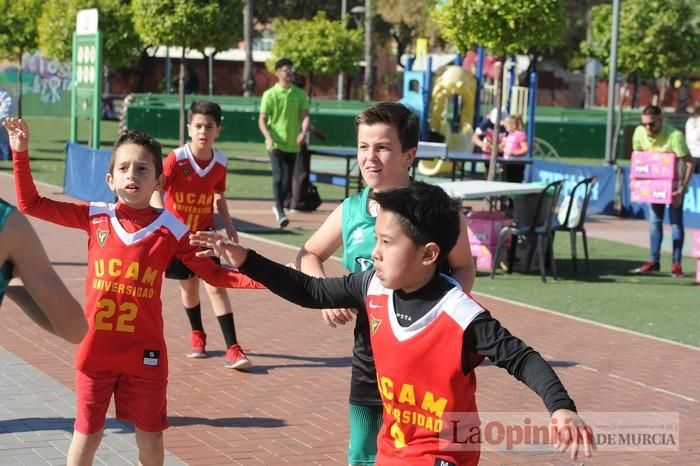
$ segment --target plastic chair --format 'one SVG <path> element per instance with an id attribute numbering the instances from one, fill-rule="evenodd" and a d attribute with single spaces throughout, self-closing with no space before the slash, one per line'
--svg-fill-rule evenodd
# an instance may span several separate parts
<path id="1" fill-rule="evenodd" d="M 570 194 L 570 201 L 563 221 L 555 223 L 552 234 L 553 240 L 554 234 L 558 231 L 570 232 L 571 254 L 574 274 L 577 274 L 577 267 L 576 234 L 581 231 L 583 243 L 586 272 L 590 272 L 589 265 L 589 257 L 586 232 L 584 225 L 593 186 L 596 182 L 596 177 L 589 177 L 577 183 L 573 188 Z M 578 199 L 583 199 L 580 207 L 580 211 L 578 219 L 572 219 L 571 216 Z M 575 220 L 573 226 L 570 220 Z"/>
<path id="2" fill-rule="evenodd" d="M 553 278 L 557 278 L 556 269 L 552 252 L 552 228 L 554 224 L 559 198 L 564 180 L 559 180 L 548 184 L 540 193 L 530 196 L 537 196 L 535 209 L 530 209 L 531 205 L 525 197 L 516 200 L 514 212 L 514 224 L 501 229 L 492 265 L 491 278 L 495 277 L 496 270 L 506 237 L 511 236 L 511 243 L 509 251 L 508 274 L 512 272 L 516 249 L 521 238 L 530 246 L 527 257 L 526 272 L 529 272 L 535 250 L 538 250 L 539 265 L 542 281 L 546 283 L 546 262 L 545 257 L 549 258 Z M 519 216 L 517 212 L 521 212 Z"/>

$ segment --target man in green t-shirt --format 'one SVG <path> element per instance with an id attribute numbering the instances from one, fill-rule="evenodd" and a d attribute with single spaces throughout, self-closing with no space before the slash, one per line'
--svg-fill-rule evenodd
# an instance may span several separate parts
<path id="1" fill-rule="evenodd" d="M 287 58 L 282 58 L 276 62 L 275 67 L 276 84 L 263 93 L 258 122 L 259 128 L 265 139 L 265 144 L 270 158 L 273 181 L 273 194 L 275 199 L 274 214 L 281 229 L 287 226 L 289 222 L 284 211 L 284 205 L 290 201 L 291 195 L 291 182 L 296 156 L 309 128 L 309 102 L 305 92 L 293 84 L 294 76 L 293 62 Z"/>
<path id="2" fill-rule="evenodd" d="M 673 251 L 671 272 L 673 277 L 679 277 L 683 275 L 681 266 L 682 250 L 684 238 L 683 211 L 683 198 L 687 189 L 694 170 L 694 161 L 690 155 L 682 133 L 670 125 L 664 124 L 661 110 L 658 106 L 649 105 L 642 110 L 641 125 L 636 128 L 633 137 L 633 150 L 637 151 L 675 153 L 680 182 L 673 187 L 672 200 L 669 211 L 670 222 L 672 226 L 672 241 Z M 650 230 L 650 259 L 632 272 L 640 274 L 660 271 L 660 253 L 663 236 L 663 231 L 662 227 L 666 204 L 649 204 Z"/>

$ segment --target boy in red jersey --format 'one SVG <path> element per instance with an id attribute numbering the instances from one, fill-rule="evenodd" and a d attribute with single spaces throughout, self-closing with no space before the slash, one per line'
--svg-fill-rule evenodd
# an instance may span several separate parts
<path id="1" fill-rule="evenodd" d="M 87 334 L 78 348 L 76 359 L 76 421 L 67 461 L 68 465 L 91 464 L 102 437 L 106 412 L 114 393 L 117 418 L 133 422 L 139 453 L 139 465 L 162 465 L 164 458 L 162 431 L 168 427 L 166 410 L 167 352 L 163 332 L 162 304 L 160 298 L 163 272 L 175 255 L 198 274 L 217 286 L 256 288 L 260 285 L 236 272 L 219 267 L 210 260 L 195 256 L 197 248 L 188 244 L 189 229 L 168 211 L 154 208 L 149 205 L 152 194 L 162 183 L 162 157 L 160 144 L 148 135 L 135 131 L 127 131 L 120 136 L 114 146 L 107 182 L 118 198 L 117 204 L 98 203 L 80 204 L 57 201 L 40 196 L 32 178 L 28 157 L 29 128 L 23 120 L 9 119 L 5 122 L 13 152 L 15 181 L 19 208 L 22 212 L 65 226 L 84 230 L 88 235 L 88 266 L 84 312 L 88 323 Z"/>
<path id="2" fill-rule="evenodd" d="M 561 452 L 570 447 L 573 460 L 581 448 L 588 457 L 593 447 L 592 431 L 576 413 L 576 407 L 551 367 L 538 353 L 510 333 L 452 279 L 436 271 L 457 240 L 460 230 L 461 205 L 437 186 L 416 182 L 406 187 L 372 193 L 380 208 L 375 227 L 376 244 L 372 254 L 374 269 L 335 278 L 315 278 L 273 262 L 213 232 L 198 232 L 191 237 L 191 244 L 215 248 L 199 255 L 216 255 L 239 267 L 240 271 L 267 285 L 271 291 L 301 306 L 317 308 L 355 308 L 367 314 L 383 409 L 383 424 L 377 439 L 376 466 L 476 465 L 479 459 L 479 442 L 466 445 L 449 436 L 452 427 L 444 414 L 459 413 L 469 419 L 477 419 L 475 369 L 485 357 L 527 385 L 541 397 L 551 415 L 550 437 Z"/>
<path id="3" fill-rule="evenodd" d="M 218 104 L 208 101 L 193 101 L 190 107 L 188 129 L 191 142 L 171 152 L 165 160 L 163 171 L 165 180 L 161 189 L 165 194 L 164 206 L 193 231 L 215 229 L 213 208 L 215 205 L 223 222 L 228 238 L 237 241 L 237 233 L 229 214 L 225 197 L 227 168 L 228 159 L 212 147 L 221 132 L 222 111 Z M 166 277 L 179 280 L 183 305 L 192 329 L 188 357 L 197 358 L 206 358 L 206 334 L 203 327 L 199 294 L 199 278 L 177 258 L 166 269 Z M 227 349 L 225 367 L 242 370 L 250 368 L 252 364 L 238 344 L 230 299 L 225 288 L 211 286 L 205 282 L 205 288 L 222 331 Z M 164 207 L 161 192 L 155 192 L 151 204 L 157 207 Z"/>

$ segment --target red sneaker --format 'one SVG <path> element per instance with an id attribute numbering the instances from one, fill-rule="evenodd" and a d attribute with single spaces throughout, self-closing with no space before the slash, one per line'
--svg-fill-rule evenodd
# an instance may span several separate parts
<path id="1" fill-rule="evenodd" d="M 641 274 L 657 272 L 660 270 L 660 266 L 658 262 L 651 261 L 647 261 L 639 267 L 632 270 L 631 272 L 635 274 Z"/>
<path id="2" fill-rule="evenodd" d="M 680 263 L 674 263 L 672 264 L 671 273 L 672 277 L 678 278 L 683 277 L 683 273 L 682 268 Z"/>
<path id="3" fill-rule="evenodd" d="M 202 331 L 198 330 L 193 330 L 191 334 L 190 341 L 190 353 L 187 354 L 187 357 L 194 358 L 206 358 L 207 356 L 205 348 L 206 344 L 206 333 Z"/>
<path id="4" fill-rule="evenodd" d="M 227 351 L 226 356 L 225 367 L 230 369 L 234 369 L 243 370 L 251 368 L 253 366 L 252 362 L 248 359 L 239 344 L 235 344 L 230 347 Z"/>

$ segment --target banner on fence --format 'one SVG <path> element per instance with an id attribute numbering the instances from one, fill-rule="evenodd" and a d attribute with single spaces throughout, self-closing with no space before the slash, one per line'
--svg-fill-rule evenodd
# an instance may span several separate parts
<path id="1" fill-rule="evenodd" d="M 588 208 L 588 213 L 599 214 L 613 214 L 615 187 L 615 168 L 610 166 L 599 166 L 577 165 L 537 160 L 533 160 L 531 172 L 531 181 L 535 182 L 548 183 L 559 180 L 565 180 L 561 197 L 568 195 L 576 183 L 586 178 L 594 176 L 597 180 L 592 189 L 591 199 Z"/>
<path id="2" fill-rule="evenodd" d="M 85 201 L 95 201 L 114 202 L 115 198 L 114 194 L 109 188 L 105 180 L 109 167 L 111 152 L 104 150 L 97 150 L 70 143 L 66 143 L 66 157 L 64 183 L 64 193 Z"/>

